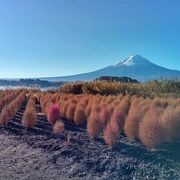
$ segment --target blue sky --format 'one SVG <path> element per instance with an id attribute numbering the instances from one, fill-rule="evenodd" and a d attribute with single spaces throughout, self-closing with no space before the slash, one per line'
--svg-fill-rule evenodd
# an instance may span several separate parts
<path id="1" fill-rule="evenodd" d="M 0 0 L 0 78 L 57 76 L 73 74 L 92 71 L 109 65 L 118 63 L 121 60 L 132 54 L 139 54 L 159 65 L 172 69 L 180 70 L 180 1 L 178 0 L 90 0 Z"/>

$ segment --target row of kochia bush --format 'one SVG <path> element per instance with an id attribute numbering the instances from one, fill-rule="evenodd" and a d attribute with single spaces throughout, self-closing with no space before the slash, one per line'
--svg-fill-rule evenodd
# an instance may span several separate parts
<path id="1" fill-rule="evenodd" d="M 3 98 L 1 102 L 3 102 L 4 106 L 1 106 L 0 121 L 0 125 L 4 127 L 6 127 L 11 119 L 14 117 L 19 108 L 19 107 L 25 99 L 26 93 L 23 91 L 19 90 L 17 91 L 13 91 L 9 96 L 8 94 Z M 5 99 L 6 101 L 3 100 Z"/>
<path id="2" fill-rule="evenodd" d="M 29 95 L 28 100 L 25 111 L 23 115 L 23 117 L 22 122 L 24 127 L 28 129 L 29 128 L 35 126 L 37 121 L 36 111 L 35 104 L 35 98 L 31 95 Z"/>
<path id="3" fill-rule="evenodd" d="M 125 133 L 130 141 L 136 140 L 140 140 L 145 146 L 152 148 L 157 147 L 164 143 L 169 143 L 180 142 L 180 99 L 166 98 L 162 99 L 157 97 L 152 99 L 133 96 L 131 97 L 127 95 L 125 96 L 109 96 L 91 95 L 87 95 L 57 94 L 59 93 L 52 94 L 45 93 L 37 95 L 42 107 L 43 113 L 45 113 L 53 124 L 55 123 L 56 119 L 59 119 L 59 109 L 62 116 L 68 120 L 73 122 L 78 125 L 87 125 L 87 132 L 91 138 L 95 138 L 103 134 L 104 139 L 106 143 L 110 146 L 114 145 L 118 140 L 121 133 Z"/>
<path id="4" fill-rule="evenodd" d="M 8 105 L 18 94 L 18 91 L 5 91 L 1 94 L 0 101 L 0 111 L 2 111 L 4 107 Z"/>
<path id="5" fill-rule="evenodd" d="M 54 100 L 52 99 L 47 100 L 42 96 L 38 94 L 39 95 L 35 98 L 39 98 L 37 99 L 39 100 L 42 107 L 42 111 L 47 117 L 48 122 L 53 126 L 53 131 L 55 134 L 59 134 L 63 132 L 64 130 L 64 123 L 60 120 L 61 116 L 59 105 L 56 102 L 56 96 Z"/>
<path id="6" fill-rule="evenodd" d="M 28 101 L 26 106 L 25 113 L 24 111 L 22 122 L 24 127 L 28 129 L 36 125 L 37 123 L 36 109 L 35 107 L 36 97 L 34 97 L 31 93 L 29 97 L 28 96 Z M 60 114 L 59 107 L 54 104 L 50 105 L 52 106 L 49 106 L 47 114 L 49 123 L 53 125 L 53 129 L 54 133 L 58 134 L 62 132 L 64 129 L 64 125 L 63 123 L 59 121 L 60 117 Z"/>

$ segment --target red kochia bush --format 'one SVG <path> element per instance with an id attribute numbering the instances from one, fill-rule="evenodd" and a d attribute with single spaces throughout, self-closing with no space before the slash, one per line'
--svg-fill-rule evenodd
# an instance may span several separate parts
<path id="1" fill-rule="evenodd" d="M 119 131 L 120 133 L 119 128 L 117 122 L 113 122 L 111 120 L 104 131 L 104 139 L 107 145 L 109 145 L 112 149 L 112 147 L 116 142 L 119 136 Z"/>
<path id="2" fill-rule="evenodd" d="M 89 119 L 88 117 L 87 130 L 88 134 L 91 138 L 95 138 L 99 136 L 103 130 L 103 124 L 99 119 L 99 108 L 98 106 L 94 106 L 92 110 Z"/>
<path id="3" fill-rule="evenodd" d="M 114 107 L 112 105 L 106 106 L 108 105 L 102 105 L 102 107 L 99 114 L 99 122 L 100 120 L 103 124 L 103 129 L 104 129 L 109 121 L 110 121 L 113 110 Z"/>
<path id="4" fill-rule="evenodd" d="M 8 119 L 10 118 L 9 111 L 8 113 L 7 108 L 4 108 L 0 115 L 0 125 L 4 127 L 6 127 L 8 123 Z"/>
<path id="5" fill-rule="evenodd" d="M 68 120 L 73 122 L 74 120 L 74 116 L 76 108 L 76 104 L 74 103 L 70 103 L 68 107 L 67 108 L 66 117 Z"/>
<path id="6" fill-rule="evenodd" d="M 36 124 L 36 113 L 34 108 L 33 107 L 31 108 L 26 109 L 26 111 L 24 113 L 22 121 L 23 125 L 25 128 L 29 128 L 35 126 Z"/>
<path id="7" fill-rule="evenodd" d="M 74 120 L 75 124 L 80 125 L 82 125 L 86 124 L 87 120 L 86 113 L 85 115 L 85 110 L 84 106 L 80 105 L 79 104 L 76 108 L 74 116 Z"/>
<path id="8" fill-rule="evenodd" d="M 142 109 L 140 105 L 139 106 L 140 101 L 139 103 L 140 98 L 134 97 L 131 103 L 130 109 L 127 117 L 126 117 L 124 129 L 126 135 L 130 141 L 135 140 L 139 138 L 139 124 L 144 114 L 144 112 L 142 112 Z"/>
<path id="9" fill-rule="evenodd" d="M 54 124 L 55 124 L 58 119 L 59 121 L 60 116 L 60 112 L 59 107 L 57 104 L 51 104 L 48 109 L 48 119 L 49 123 Z"/>
<path id="10" fill-rule="evenodd" d="M 111 119 L 104 132 L 104 139 L 107 145 L 112 146 L 118 140 L 120 133 L 122 130 L 124 126 L 125 120 L 126 115 L 127 115 L 130 104 L 130 98 L 129 96 L 125 96 L 122 100 L 119 106 L 116 106 L 114 109 Z"/>
<path id="11" fill-rule="evenodd" d="M 162 109 L 157 107 L 156 105 L 153 105 L 146 113 L 143 119 L 140 123 L 139 128 L 139 137 L 141 142 L 146 146 L 150 148 L 157 148 L 162 142 L 162 128 L 160 122 L 160 114 L 162 113 Z"/>
<path id="12" fill-rule="evenodd" d="M 178 142 L 180 139 L 180 105 L 179 107 L 173 108 L 174 107 L 169 107 L 164 111 L 162 117 L 161 115 L 161 120 L 163 135 L 163 142 L 171 142 L 169 143 Z"/>
<path id="13" fill-rule="evenodd" d="M 105 130 L 104 131 L 104 139 L 107 145 L 108 144 L 111 148 L 113 144 L 115 144 L 119 137 L 119 136 L 124 124 L 125 116 L 124 112 L 121 111 L 121 108 L 122 107 L 119 106 L 115 107 L 115 108 L 110 121 L 108 125 L 107 125 Z"/>
<path id="14" fill-rule="evenodd" d="M 59 134 L 61 134 L 64 130 L 64 123 L 59 121 L 56 121 L 56 122 L 53 127 L 53 132 L 58 135 Z"/>

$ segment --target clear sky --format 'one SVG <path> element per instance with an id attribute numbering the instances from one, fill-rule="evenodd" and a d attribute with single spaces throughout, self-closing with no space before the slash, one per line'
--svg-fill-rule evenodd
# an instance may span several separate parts
<path id="1" fill-rule="evenodd" d="M 108 66 L 117 63 L 121 60 L 132 54 L 138 54 L 159 65 L 172 69 L 180 70 L 180 0 L 0 0 L 0 78 L 28 77 L 59 76 L 87 72 Z"/>

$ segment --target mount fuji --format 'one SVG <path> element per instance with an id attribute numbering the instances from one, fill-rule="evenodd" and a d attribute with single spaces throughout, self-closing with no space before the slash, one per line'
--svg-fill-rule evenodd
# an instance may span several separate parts
<path id="1" fill-rule="evenodd" d="M 121 61 L 117 64 L 106 67 L 102 69 L 87 73 L 80 74 L 68 76 L 54 77 L 45 78 L 41 78 L 42 80 L 55 81 L 88 81 L 93 80 L 101 76 L 117 76 L 124 77 L 124 76 L 132 78 L 142 82 L 150 80 L 171 79 L 180 79 L 180 71 L 176 70 L 171 70 L 157 65 L 151 62 L 145 58 L 139 55 L 133 55 L 135 56 L 130 56 L 125 59 Z"/>

